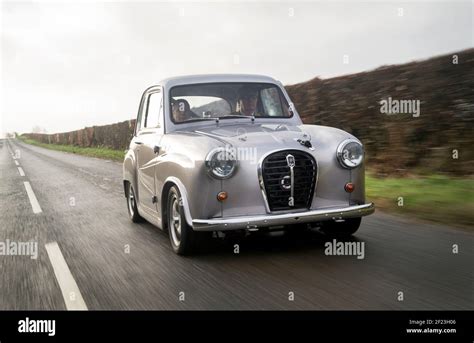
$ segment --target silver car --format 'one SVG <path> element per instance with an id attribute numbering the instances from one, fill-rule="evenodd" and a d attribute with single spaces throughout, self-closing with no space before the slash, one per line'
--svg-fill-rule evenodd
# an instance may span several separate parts
<path id="1" fill-rule="evenodd" d="M 283 85 L 270 77 L 254 75 L 198 75 L 169 78 L 147 89 L 142 95 L 133 137 L 123 163 L 123 181 L 129 216 L 135 223 L 144 219 L 169 233 L 172 248 L 178 255 L 192 252 L 200 238 L 215 232 L 221 235 L 231 230 L 246 232 L 277 229 L 291 230 L 316 225 L 329 235 L 351 235 L 359 228 L 361 217 L 374 212 L 374 204 L 365 202 L 364 169 L 364 149 L 360 141 L 349 133 L 335 128 L 303 124 Z"/>

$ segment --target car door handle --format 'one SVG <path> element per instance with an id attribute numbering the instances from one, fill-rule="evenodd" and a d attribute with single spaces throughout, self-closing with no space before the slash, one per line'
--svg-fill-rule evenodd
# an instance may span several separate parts
<path id="1" fill-rule="evenodd" d="M 144 143 L 140 141 L 135 141 L 134 143 L 138 145 L 142 145 Z"/>
<path id="2" fill-rule="evenodd" d="M 154 149 L 153 150 L 155 154 L 158 154 L 160 151 L 160 147 L 158 146 L 154 146 Z"/>

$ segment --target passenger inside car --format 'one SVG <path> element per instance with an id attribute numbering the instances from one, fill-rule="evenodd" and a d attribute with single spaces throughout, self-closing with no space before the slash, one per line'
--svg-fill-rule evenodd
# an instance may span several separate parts
<path id="1" fill-rule="evenodd" d="M 182 122 L 187 120 L 194 119 L 198 117 L 195 113 L 191 111 L 189 102 L 187 100 L 183 99 L 177 99 L 173 101 L 172 102 L 172 110 L 173 118 L 175 122 Z"/>

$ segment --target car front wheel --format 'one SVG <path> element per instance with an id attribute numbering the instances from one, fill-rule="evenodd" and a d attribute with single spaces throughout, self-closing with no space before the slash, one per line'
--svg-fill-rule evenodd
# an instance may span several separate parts
<path id="1" fill-rule="evenodd" d="M 143 221 L 143 219 L 140 215 L 138 211 L 136 199 L 135 192 L 131 183 L 129 181 L 127 184 L 126 198 L 127 200 L 127 206 L 130 219 L 135 223 Z"/>
<path id="2" fill-rule="evenodd" d="M 351 218 L 347 219 L 343 222 L 337 222 L 333 221 L 324 223 L 321 228 L 322 232 L 329 236 L 338 237 L 347 237 L 352 235 L 358 230 L 361 223 L 361 217 L 357 218 Z"/>
<path id="3" fill-rule="evenodd" d="M 187 224 L 181 200 L 181 196 L 178 189 L 173 185 L 169 190 L 167 202 L 167 226 L 172 247 L 175 253 L 183 256 L 192 252 L 196 238 L 196 232 Z"/>

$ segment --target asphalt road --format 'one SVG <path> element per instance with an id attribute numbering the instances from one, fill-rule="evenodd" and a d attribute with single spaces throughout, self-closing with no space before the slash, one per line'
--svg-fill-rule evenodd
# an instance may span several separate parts
<path id="1" fill-rule="evenodd" d="M 134 224 L 128 219 L 119 163 L 48 150 L 28 145 L 12 139 L 0 145 L 0 242 L 22 242 L 33 241 L 38 243 L 38 259 L 27 256 L 0 256 L 0 309 L 67 309 L 67 293 L 73 301 L 81 297 L 87 309 L 318 309 L 392 309 L 449 310 L 474 309 L 474 269 L 473 234 L 465 230 L 413 221 L 380 213 L 365 218 L 353 241 L 365 242 L 365 259 L 358 259 L 354 256 L 325 256 L 324 242 L 331 240 L 318 232 L 292 237 L 278 235 L 250 237 L 240 242 L 240 254 L 234 254 L 234 242 L 213 239 L 204 250 L 192 257 L 179 257 L 172 252 L 167 235 L 148 223 Z M 50 256 L 44 245 L 55 241 L 66 263 L 61 265 L 60 258 Z M 24 183 L 29 182 L 38 202 L 35 207 Z M 453 244 L 459 245 L 459 253 L 453 254 Z M 20 151 L 15 160 L 11 152 Z M 403 292 L 403 301 L 399 301 L 399 292 Z M 79 291 L 70 294 L 75 285 Z"/>

